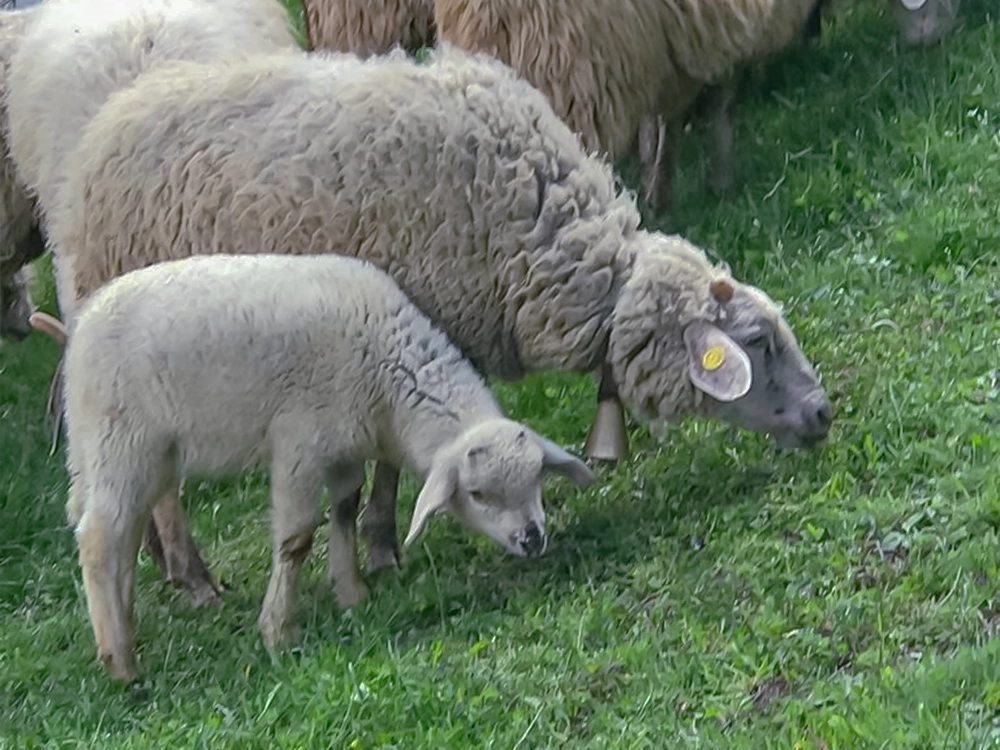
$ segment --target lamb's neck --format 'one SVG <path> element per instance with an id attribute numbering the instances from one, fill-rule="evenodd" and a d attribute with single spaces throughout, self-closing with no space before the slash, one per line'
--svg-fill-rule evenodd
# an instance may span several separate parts
<path id="1" fill-rule="evenodd" d="M 439 450 L 449 444 L 471 427 L 483 421 L 503 416 L 502 411 L 485 383 L 475 370 L 455 350 L 444 357 L 411 368 L 397 362 L 391 377 L 394 396 L 391 434 L 382 435 L 382 442 L 390 459 L 399 467 L 408 469 L 423 478 L 427 475 Z"/>

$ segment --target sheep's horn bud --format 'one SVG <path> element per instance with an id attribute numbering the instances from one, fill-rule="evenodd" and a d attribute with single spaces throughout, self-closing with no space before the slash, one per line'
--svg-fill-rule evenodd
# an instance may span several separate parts
<path id="1" fill-rule="evenodd" d="M 719 279 L 710 283 L 710 291 L 714 299 L 721 303 L 727 303 L 732 299 L 734 292 L 733 286 L 726 279 Z"/>
<path id="2" fill-rule="evenodd" d="M 29 322 L 33 329 L 40 331 L 48 335 L 57 341 L 61 345 L 65 346 L 68 338 L 66 329 L 60 320 L 46 313 L 39 311 L 35 311 L 29 318 Z"/>

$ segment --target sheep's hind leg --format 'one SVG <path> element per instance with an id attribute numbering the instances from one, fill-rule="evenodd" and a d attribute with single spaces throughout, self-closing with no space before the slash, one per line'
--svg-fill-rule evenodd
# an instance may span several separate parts
<path id="1" fill-rule="evenodd" d="M 272 467 L 272 570 L 258 622 L 265 646 L 276 647 L 294 640 L 296 632 L 298 582 L 302 565 L 312 547 L 314 530 L 321 522 L 321 510 L 322 470 L 316 470 L 311 461 L 303 461 L 292 451 L 276 459 Z"/>
<path id="2" fill-rule="evenodd" d="M 134 568 L 144 517 L 133 503 L 137 498 L 123 494 L 116 497 L 105 488 L 91 495 L 76 531 L 81 566 L 89 611 L 99 656 L 114 678 L 130 681 L 138 676 L 135 654 L 135 643 L 132 625 L 132 606 L 134 591 Z"/>
<path id="3" fill-rule="evenodd" d="M 610 367 L 605 363 L 601 370 L 598 398 L 598 410 L 585 443 L 584 454 L 587 458 L 614 463 L 629 458 L 629 440 L 626 428 L 624 410 Z"/>
<path id="4" fill-rule="evenodd" d="M 639 156 L 642 173 L 641 182 L 644 202 L 648 208 L 658 215 L 671 214 L 673 207 L 673 179 L 675 168 L 676 142 L 679 136 L 677 125 L 669 124 L 662 115 L 648 116 L 640 126 L 639 141 Z"/>
<path id="5" fill-rule="evenodd" d="M 370 498 L 363 512 L 361 530 L 369 546 L 367 569 L 369 574 L 388 569 L 398 568 L 402 566 L 402 553 L 399 543 L 396 522 L 397 495 L 399 478 L 399 470 L 388 464 L 379 461 L 376 465 Z"/>
<path id="6" fill-rule="evenodd" d="M 180 484 L 176 484 L 161 497 L 154 508 L 143 541 L 143 546 L 165 574 L 166 580 L 186 590 L 194 605 L 219 604 L 224 590 L 209 571 L 189 530 L 181 500 Z"/>
<path id="7" fill-rule="evenodd" d="M 328 578 L 341 607 L 348 608 L 367 598 L 369 591 L 362 579 L 359 571 L 356 539 L 357 513 L 364 476 L 364 465 L 347 467 L 341 466 L 327 470 L 327 483 L 331 504 L 331 513 L 328 548 Z M 392 509 L 394 522 L 395 506 L 393 501 Z"/>

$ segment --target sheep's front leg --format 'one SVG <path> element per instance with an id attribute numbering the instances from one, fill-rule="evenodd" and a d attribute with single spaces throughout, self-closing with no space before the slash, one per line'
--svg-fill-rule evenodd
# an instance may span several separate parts
<path id="1" fill-rule="evenodd" d="M 348 608 L 367 598 L 369 591 L 362 579 L 359 571 L 356 539 L 357 513 L 364 476 L 363 465 L 331 468 L 327 473 L 327 483 L 331 504 L 331 513 L 328 554 L 328 578 L 341 607 Z M 393 503 L 392 511 L 394 521 L 395 507 Z"/>
<path id="2" fill-rule="evenodd" d="M 138 676 L 132 620 L 132 607 L 134 591 L 134 571 L 144 516 L 134 504 L 135 496 L 112 492 L 105 488 L 94 492 L 87 498 L 85 510 L 76 529 L 80 561 L 90 617 L 100 658 L 115 678 L 130 681 Z"/>
<path id="3" fill-rule="evenodd" d="M 321 510 L 322 470 L 312 466 L 314 462 L 286 455 L 286 460 L 275 460 L 272 469 L 272 530 L 273 546 L 271 575 L 258 622 L 265 644 L 271 648 L 294 640 L 297 612 L 297 590 L 301 567 L 312 546 L 314 529 L 321 523 Z"/>
<path id="4" fill-rule="evenodd" d="M 614 462 L 627 459 L 629 454 L 629 440 L 625 422 L 624 409 L 609 365 L 604 364 L 601 370 L 598 397 L 598 410 L 584 446 L 584 456 L 593 459 Z"/>
<path id="5" fill-rule="evenodd" d="M 362 533 L 368 542 L 369 548 L 367 569 L 370 574 L 382 570 L 402 567 L 402 553 L 399 545 L 396 522 L 397 494 L 399 478 L 399 471 L 389 464 L 378 462 L 375 469 L 371 495 L 363 513 L 362 524 Z"/>
<path id="6" fill-rule="evenodd" d="M 649 208 L 657 214 L 669 214 L 672 210 L 673 188 L 673 179 L 675 167 L 676 142 L 679 136 L 679 128 L 674 124 L 670 123 L 661 115 L 647 117 L 640 126 L 639 141 L 639 154 L 642 173 L 641 181 L 644 201 Z"/>
<path id="7" fill-rule="evenodd" d="M 189 530 L 181 500 L 179 483 L 165 493 L 154 508 L 143 542 L 144 547 L 163 571 L 168 581 L 186 590 L 195 606 L 208 603 L 219 604 L 223 590 L 209 571 Z"/>
<path id="8" fill-rule="evenodd" d="M 741 75 L 733 72 L 722 84 L 712 87 L 708 95 L 708 113 L 711 147 L 709 182 L 710 188 L 718 195 L 724 195 L 730 191 L 734 182 L 734 169 L 732 153 L 733 141 L 732 111 Z"/>

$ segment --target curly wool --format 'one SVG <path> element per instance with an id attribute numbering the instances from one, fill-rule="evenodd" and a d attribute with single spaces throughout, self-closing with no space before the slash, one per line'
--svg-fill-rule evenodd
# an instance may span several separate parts
<path id="1" fill-rule="evenodd" d="M 84 297 L 108 279 L 143 265 L 191 254 L 231 252 L 338 253 L 361 256 L 390 271 L 414 302 L 437 322 L 481 370 L 512 379 L 541 368 L 590 370 L 604 357 L 613 306 L 631 261 L 630 250 L 640 219 L 633 201 L 619 192 L 609 166 L 586 155 L 577 138 L 556 118 L 542 95 L 497 61 L 444 50 L 428 65 L 414 65 L 401 55 L 360 61 L 352 56 L 276 55 L 250 61 L 176 65 L 144 75 L 134 86 L 113 96 L 86 131 L 71 170 L 69 209 L 53 221 L 52 239 L 75 255 L 77 297 Z"/>
<path id="2" fill-rule="evenodd" d="M 38 197 L 43 213 L 52 209 L 65 176 L 65 165 L 86 125 L 113 92 L 131 84 L 140 73 L 168 60 L 225 58 L 296 47 L 286 12 L 276 0 L 111 0 L 46 0 L 37 10 L 11 63 L 8 82 L 9 139 L 11 154 L 25 183 Z"/>
<path id="3" fill-rule="evenodd" d="M 362 57 L 384 54 L 398 45 L 411 54 L 423 46 L 432 46 L 434 42 L 434 0 L 305 0 L 306 24 L 310 48 L 354 53 Z"/>
<path id="4" fill-rule="evenodd" d="M 470 51 L 488 53 L 508 63 L 549 97 L 556 112 L 582 137 L 588 149 L 604 151 L 614 160 L 628 153 L 644 118 L 656 113 L 675 123 L 680 121 L 703 86 L 721 81 L 739 65 L 749 63 L 784 47 L 799 35 L 817 0 L 542 0 L 529 4 L 514 0 L 435 0 L 435 20 L 438 37 Z"/>

